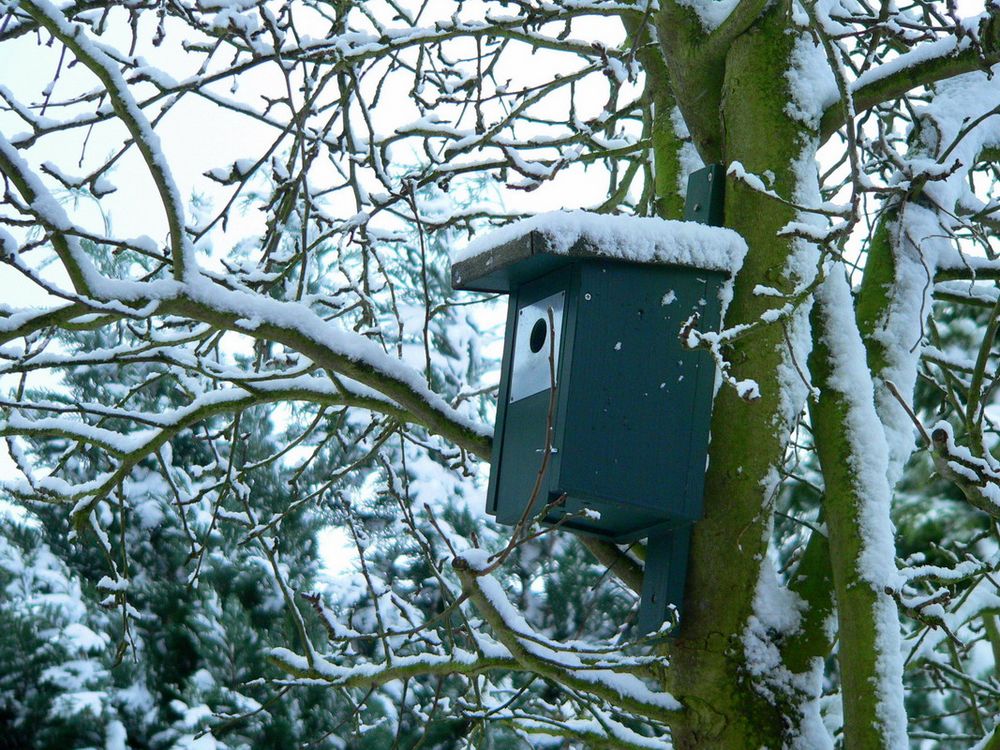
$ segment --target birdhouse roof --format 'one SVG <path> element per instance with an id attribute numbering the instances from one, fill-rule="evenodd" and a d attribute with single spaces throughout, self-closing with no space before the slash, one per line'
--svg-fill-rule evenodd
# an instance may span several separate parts
<path id="1" fill-rule="evenodd" d="M 559 211 L 538 215 L 497 229 L 476 239 L 465 248 L 453 255 L 452 280 L 454 288 L 480 291 L 509 292 L 521 284 L 575 260 L 584 258 L 611 259 L 629 263 L 679 266 L 734 275 L 740 266 L 746 251 L 745 241 L 734 230 L 697 223 L 653 218 L 603 215 L 584 211 Z"/>

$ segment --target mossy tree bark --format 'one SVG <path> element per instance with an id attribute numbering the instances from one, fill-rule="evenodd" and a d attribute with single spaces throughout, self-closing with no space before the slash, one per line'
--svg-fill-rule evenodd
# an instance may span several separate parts
<path id="1" fill-rule="evenodd" d="M 895 603 L 878 580 L 885 572 L 872 565 L 880 541 L 892 544 L 892 540 L 879 540 L 873 532 L 873 516 L 882 513 L 888 527 L 887 451 L 883 435 L 869 435 L 867 443 L 856 434 L 859 425 L 874 422 L 874 386 L 868 367 L 844 367 L 844 350 L 837 350 L 830 341 L 847 338 L 856 344 L 855 356 L 865 357 L 859 330 L 837 330 L 854 321 L 852 314 L 836 316 L 836 307 L 850 309 L 852 301 L 841 267 L 833 268 L 842 278 L 826 282 L 841 292 L 819 294 L 813 314 L 814 345 L 810 358 L 810 370 L 820 394 L 811 411 L 814 435 L 825 484 L 824 511 L 828 531 L 832 574 L 837 603 L 840 674 L 844 716 L 844 741 L 847 748 L 905 747 L 905 717 L 883 686 L 891 680 L 901 686 L 901 664 L 893 661 L 898 658 L 898 616 Z M 866 463 L 870 466 L 882 465 L 877 477 L 865 476 L 860 467 Z M 890 547 L 882 562 L 894 568 L 894 555 Z"/>
<path id="2" fill-rule="evenodd" d="M 784 326 L 771 324 L 732 344 L 727 352 L 734 377 L 758 382 L 761 397 L 750 403 L 725 386 L 716 397 L 705 497 L 705 518 L 695 526 L 681 632 L 670 648 L 671 668 L 666 687 L 688 707 L 672 727 L 675 748 L 715 748 L 782 747 L 801 734 L 801 704 L 808 699 L 809 674 L 831 647 L 822 625 L 830 609 L 826 547 L 821 538 L 812 546 L 799 572 L 799 587 L 815 604 L 794 637 L 771 634 L 795 685 L 783 694 L 762 687 L 763 675 L 754 674 L 744 641 L 755 613 L 754 598 L 765 566 L 779 469 L 796 412 L 794 384 L 776 376 L 806 364 L 793 362 Z M 777 3 L 763 13 L 743 5 L 753 22 L 718 29 L 706 37 L 690 9 L 668 5 L 657 22 L 679 104 L 704 160 L 740 161 L 749 172 L 774 174 L 773 190 L 791 197 L 801 193 L 803 172 L 797 165 L 814 152 L 819 136 L 787 112 L 792 93 L 787 75 L 797 36 L 790 24 L 788 3 Z M 792 268 L 797 241 L 779 236 L 781 228 L 795 218 L 795 210 L 731 178 L 726 185 L 725 223 L 745 237 L 750 250 L 737 280 L 726 318 L 727 328 L 756 321 L 775 301 L 753 293 L 760 284 L 792 294 L 798 281 Z"/>

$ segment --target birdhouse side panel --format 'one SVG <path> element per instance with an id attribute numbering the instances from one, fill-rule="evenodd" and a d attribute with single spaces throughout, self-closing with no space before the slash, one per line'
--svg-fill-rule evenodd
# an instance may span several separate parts
<path id="1" fill-rule="evenodd" d="M 508 364 L 511 360 L 513 341 L 512 333 L 517 310 L 517 295 L 509 295 L 507 299 L 507 309 L 503 351 L 497 397 L 497 411 L 495 421 L 490 463 L 491 468 L 487 492 L 486 512 L 496 516 L 497 506 L 499 471 L 503 450 L 506 415 L 506 405 L 509 400 L 510 376 Z"/>
<path id="2" fill-rule="evenodd" d="M 691 406 L 690 422 L 691 426 L 691 453 L 689 458 L 691 469 L 688 475 L 688 485 L 684 494 L 685 506 L 681 514 L 688 518 L 697 519 L 702 517 L 704 485 L 710 439 L 711 416 L 715 390 L 716 372 L 715 362 L 710 352 L 700 349 L 690 352 L 694 369 L 693 380 L 695 386 Z M 719 331 L 721 324 L 721 302 L 720 297 L 723 278 L 711 274 L 706 279 L 704 298 L 708 304 L 701 306 L 697 327 L 699 331 Z"/>
<path id="3" fill-rule="evenodd" d="M 549 502 L 561 458 L 558 427 L 562 412 L 560 387 L 565 371 L 565 341 L 572 336 L 573 320 L 569 310 L 574 269 L 566 267 L 521 286 L 511 298 L 502 371 L 487 506 L 500 523 L 514 524 L 522 519 L 530 502 L 529 516 L 537 514 Z M 555 398 L 552 389 L 552 374 L 556 385 Z"/>

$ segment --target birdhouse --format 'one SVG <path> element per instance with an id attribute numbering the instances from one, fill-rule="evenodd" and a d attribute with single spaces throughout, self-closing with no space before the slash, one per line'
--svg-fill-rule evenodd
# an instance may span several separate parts
<path id="1" fill-rule="evenodd" d="M 500 522 L 512 524 L 551 505 L 544 520 L 620 542 L 636 540 L 657 529 L 684 524 L 700 517 L 715 369 L 709 352 L 688 348 L 682 340 L 685 329 L 718 330 L 721 308 L 720 291 L 743 242 L 732 231 L 685 222 L 603 216 L 574 212 L 543 215 L 499 231 L 470 247 L 451 268 L 454 288 L 510 294 L 487 508 Z"/>
<path id="2" fill-rule="evenodd" d="M 486 509 L 502 523 L 513 524 L 540 515 L 542 522 L 622 543 L 646 537 L 661 540 L 655 552 L 663 564 L 647 565 L 648 600 L 661 596 L 659 620 L 643 629 L 656 629 L 663 620 L 665 589 L 684 585 L 663 577 L 686 565 L 687 534 L 675 535 L 700 517 L 716 368 L 710 352 L 684 344 L 690 330 L 718 331 L 726 283 L 746 248 L 741 238 L 730 230 L 689 222 L 557 211 L 514 224 L 473 243 L 452 263 L 453 288 L 510 294 Z"/>

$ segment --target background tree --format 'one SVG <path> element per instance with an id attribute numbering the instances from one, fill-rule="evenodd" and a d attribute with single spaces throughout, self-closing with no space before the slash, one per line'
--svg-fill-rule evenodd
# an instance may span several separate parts
<path id="1" fill-rule="evenodd" d="M 1000 91 L 990 69 L 1000 58 L 996 8 L 962 18 L 953 3 L 869 4 L 865 0 L 509 3 L 141 2 L 114 4 L 17 0 L 3 4 L 0 46 L 5 71 L 24 59 L 47 73 L 3 82 L 0 157 L 5 189 L 0 244 L 11 272 L 44 295 L 38 307 L 5 306 L 0 324 L 2 372 L 11 381 L 0 428 L 19 474 L 3 483 L 8 497 L 74 529 L 68 539 L 48 531 L 51 569 L 103 591 L 114 617 L 50 614 L 57 626 L 98 627 L 142 664 L 142 608 L 154 606 L 143 576 L 168 568 L 192 649 L 215 673 L 179 690 L 225 685 L 229 693 L 178 701 L 243 712 L 255 672 L 275 691 L 329 685 L 328 736 L 341 743 L 344 711 L 372 742 L 488 746 L 548 740 L 618 748 L 795 747 L 899 748 L 924 741 L 996 748 L 996 563 L 1000 471 L 994 458 L 994 343 L 998 322 L 994 164 Z M 727 165 L 725 223 L 748 243 L 721 331 L 698 336 L 749 389 L 720 388 L 715 400 L 704 518 L 694 529 L 683 621 L 674 640 L 631 641 L 625 608 L 641 585 L 643 551 L 522 527 L 514 540 L 477 516 L 495 385 L 495 303 L 449 290 L 444 251 L 579 184 L 578 201 L 600 212 L 679 218 L 686 174 L 704 161 Z M 311 584 L 310 529 L 320 519 L 339 524 L 357 552 L 356 568 L 322 596 L 301 596 Z M 191 543 L 187 560 L 175 557 L 148 541 L 160 533 Z M 293 734 L 319 714 L 275 708 Z M 26 691 L 6 687 L 4 712 L 21 711 Z M 143 730 L 122 725 L 121 741 L 141 747 Z M 220 718 L 214 735 L 245 731 Z M 4 616 L 22 618 L 32 593 Z M 259 661 L 265 654 L 282 673 L 272 678 Z M 27 542 L 8 555 L 23 569 Z M 163 742 L 193 729 L 188 716 Z M 76 578 L 62 566 L 87 559 Z M 142 512 L 148 496 L 162 519 Z"/>

